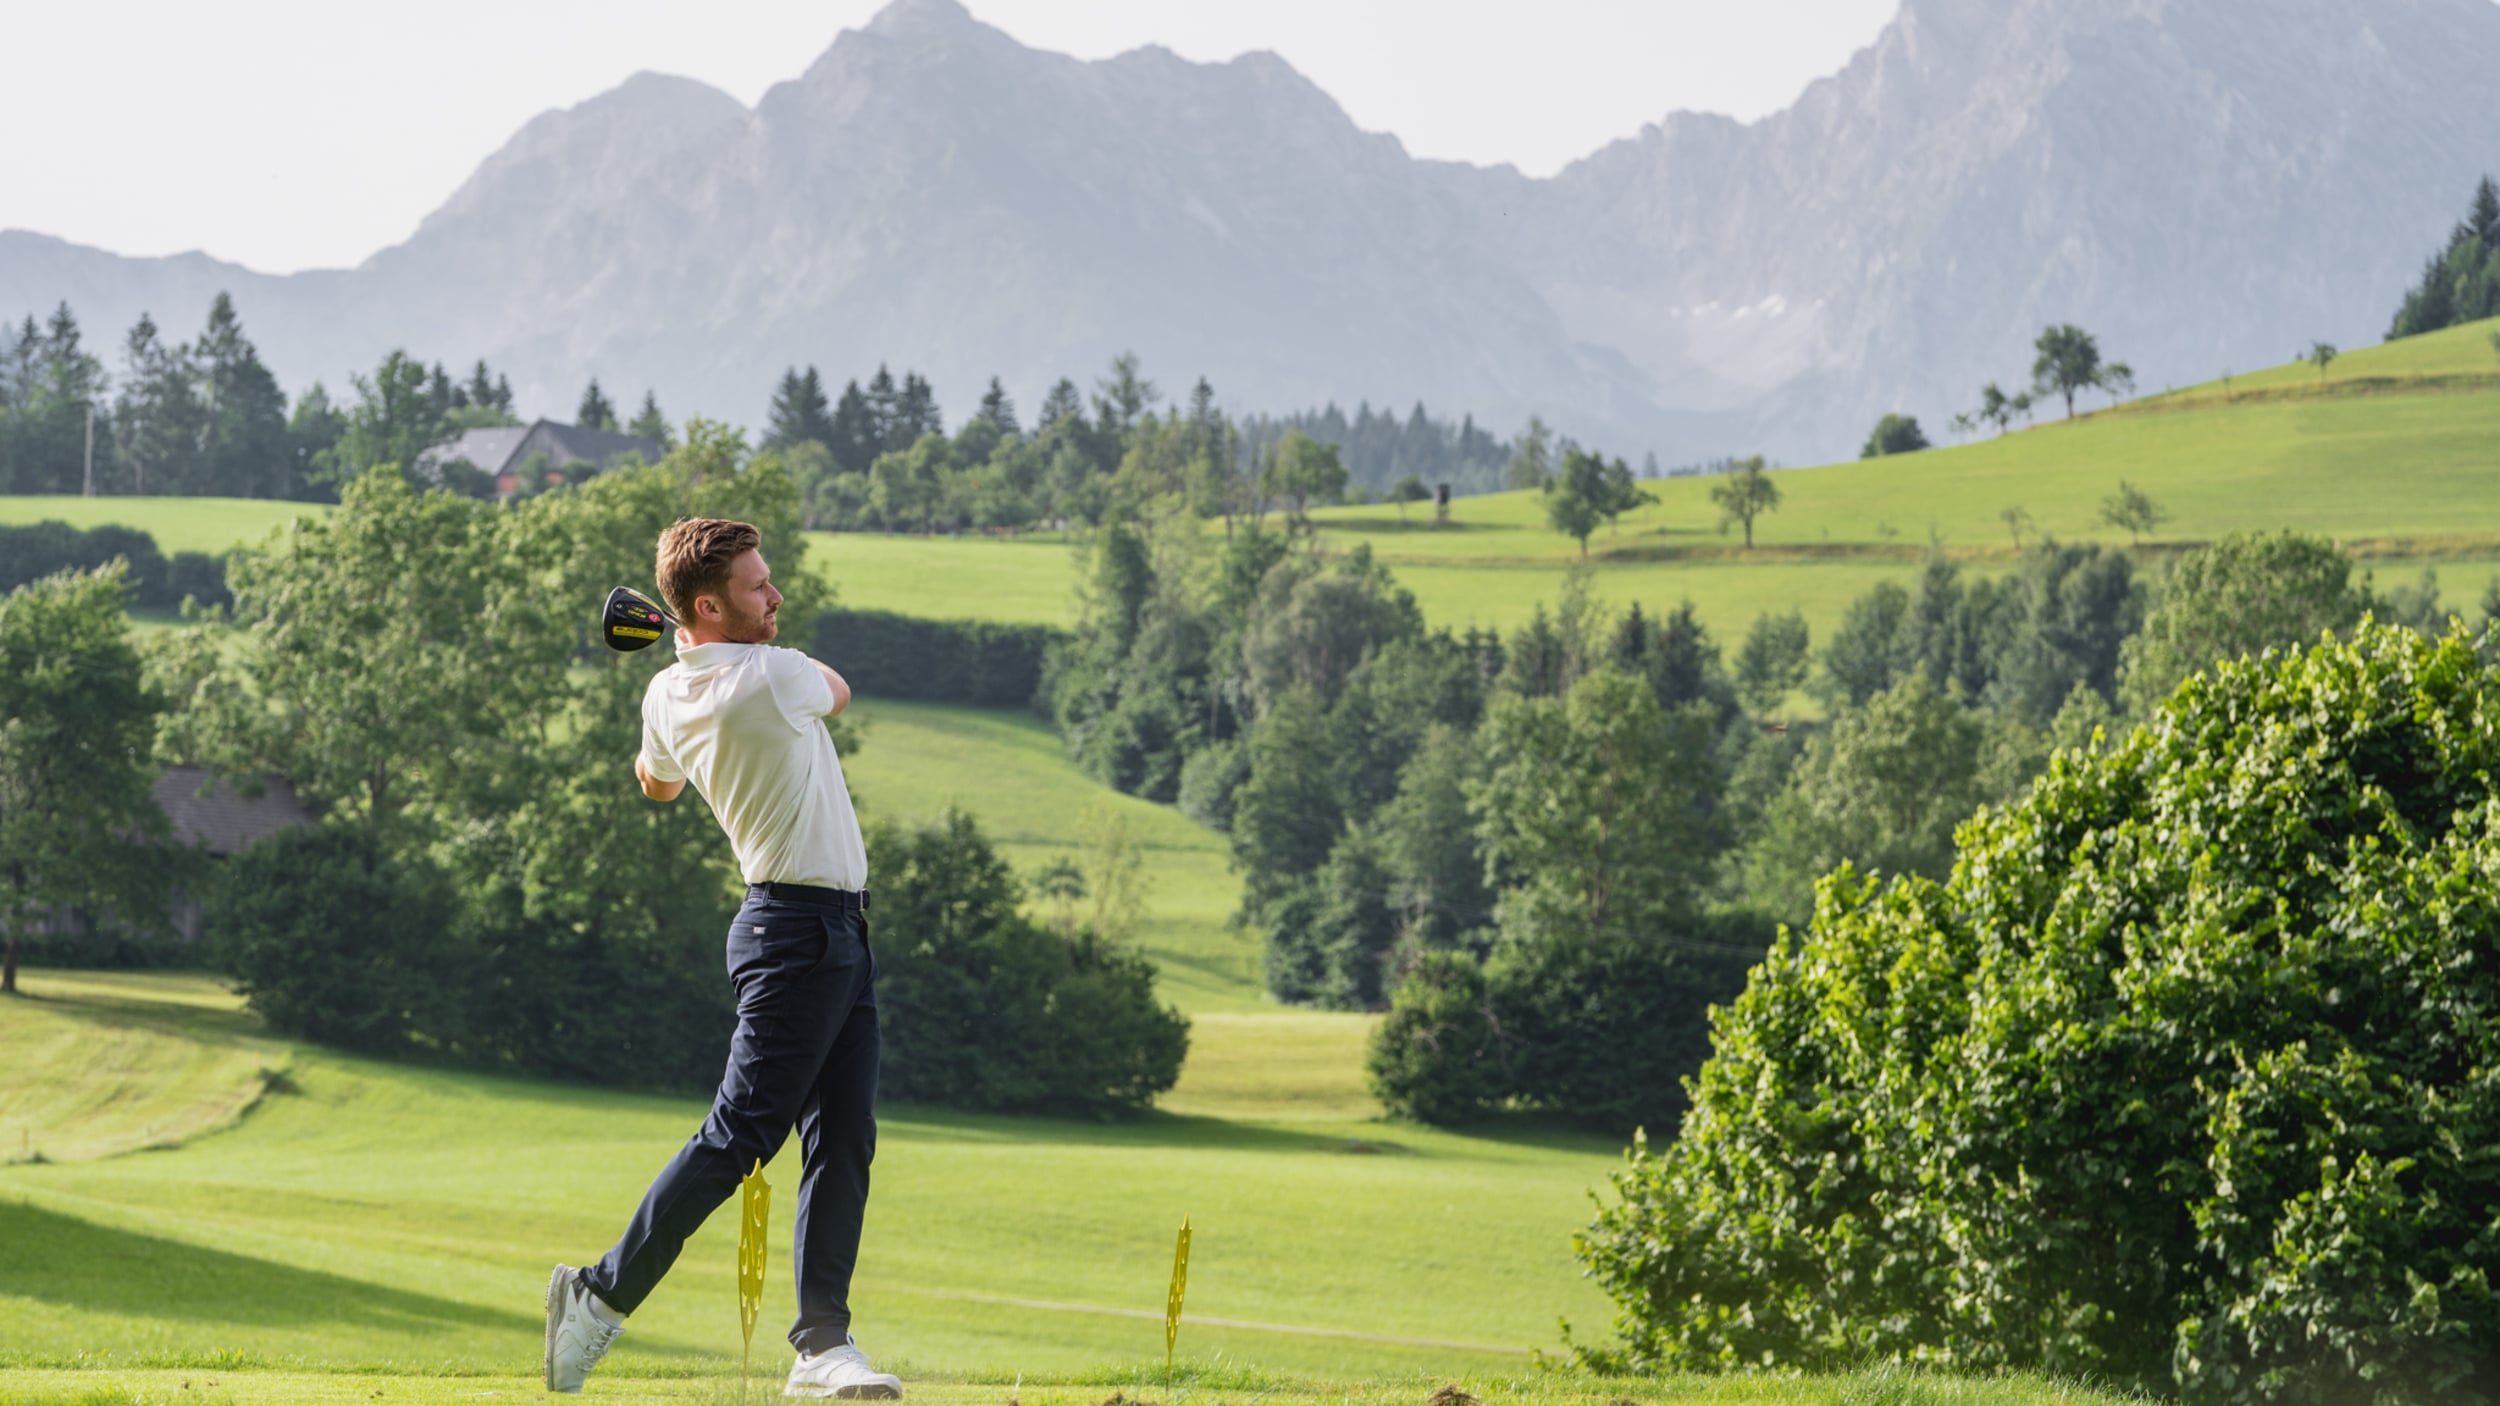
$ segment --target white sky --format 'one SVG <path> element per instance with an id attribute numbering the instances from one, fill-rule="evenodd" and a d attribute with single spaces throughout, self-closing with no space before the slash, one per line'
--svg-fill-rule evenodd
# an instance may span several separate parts
<path id="1" fill-rule="evenodd" d="M 751 104 L 773 83 L 798 75 L 843 29 L 862 25 L 882 0 L 443 0 L 383 4 L 360 0 L 5 0 L 0 30 L 0 228 L 26 228 L 136 256 L 197 249 L 268 272 L 351 265 L 408 235 L 486 157 L 537 112 L 581 102 L 645 68 L 700 78 Z M 1753 118 L 1777 110 L 1876 36 L 1900 0 L 981 0 L 967 0 L 974 14 L 1032 46 L 1097 58 L 1154 42 L 1201 61 L 1273 49 L 1335 97 L 1361 127 L 1395 133 L 1415 155 L 1516 165 L 1541 176 L 1678 108 Z"/>

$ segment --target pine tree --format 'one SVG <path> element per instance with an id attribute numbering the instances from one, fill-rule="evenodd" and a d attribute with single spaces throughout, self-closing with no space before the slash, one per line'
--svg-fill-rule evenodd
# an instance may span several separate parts
<path id="1" fill-rule="evenodd" d="M 765 447 L 786 448 L 812 441 L 831 448 L 832 424 L 819 371 L 812 365 L 802 372 L 792 367 L 782 379 L 770 407 Z"/>
<path id="2" fill-rule="evenodd" d="M 464 387 L 464 394 L 471 405 L 482 408 L 509 410 L 507 405 L 499 405 L 496 386 L 490 375 L 487 363 L 481 358 L 476 362 Z"/>
<path id="3" fill-rule="evenodd" d="M 831 433 L 828 446 L 838 473 L 864 475 L 869 469 L 881 448 L 881 436 L 872 404 L 855 379 L 848 382 L 831 417 Z"/>
<path id="4" fill-rule="evenodd" d="M 868 385 L 867 396 L 872 418 L 876 452 L 882 453 L 896 447 L 899 419 L 899 393 L 896 383 L 887 366 L 881 363 Z"/>
<path id="5" fill-rule="evenodd" d="M 999 378 L 993 375 L 979 406 L 976 417 L 987 421 L 1008 436 L 1018 436 L 1020 432 L 1014 407 Z"/>
<path id="6" fill-rule="evenodd" d="M 664 451 L 674 447 L 673 432 L 656 399 L 656 391 L 647 390 L 641 408 L 626 430 L 629 434 L 658 443 Z"/>
<path id="7" fill-rule="evenodd" d="M 438 361 L 430 367 L 427 391 L 428 401 L 434 415 L 439 419 L 449 415 L 453 410 L 465 408 L 466 398 L 460 388 L 448 375 L 442 363 Z"/>
<path id="8" fill-rule="evenodd" d="M 1071 380 L 1063 377 L 1053 385 L 1043 401 L 1036 425 L 1037 431 L 1048 429 L 1064 420 L 1074 419 L 1081 428 L 1083 424 L 1083 407 L 1079 392 Z"/>
<path id="9" fill-rule="evenodd" d="M 288 493 L 290 480 L 285 396 L 244 332 L 229 295 L 221 291 L 213 302 L 207 323 L 195 346 L 203 387 L 207 422 L 204 449 L 204 491 L 218 495 L 275 498 Z"/>
<path id="10" fill-rule="evenodd" d="M 115 441 L 126 491 L 138 494 L 180 495 L 199 493 L 202 475 L 201 450 L 206 418 L 199 398 L 196 369 L 188 346 L 165 344 L 153 319 L 144 311 L 126 338 L 124 384 L 114 406 Z"/>
<path id="11" fill-rule="evenodd" d="M 68 304 L 63 300 L 39 332 L 31 315 L 23 324 L 13 356 L 16 403 L 11 416 L 9 489 L 15 493 L 79 493 L 87 449 L 87 416 L 92 407 L 95 423 L 94 456 L 98 483 L 109 483 L 112 463 L 110 406 L 105 403 L 110 380 L 101 361 L 83 349 L 81 330 Z"/>
<path id="12" fill-rule="evenodd" d="M 576 415 L 576 422 L 580 427 L 613 432 L 619 427 L 614 407 L 601 389 L 597 380 L 594 376 L 584 391 Z"/>
<path id="13" fill-rule="evenodd" d="M 927 434 L 943 434 L 943 419 L 930 383 L 915 372 L 907 372 L 895 403 L 895 419 L 887 446 L 889 450 L 907 449 Z"/>
<path id="14" fill-rule="evenodd" d="M 494 407 L 506 415 L 513 414 L 513 394 L 507 377 L 499 373 L 496 378 Z"/>

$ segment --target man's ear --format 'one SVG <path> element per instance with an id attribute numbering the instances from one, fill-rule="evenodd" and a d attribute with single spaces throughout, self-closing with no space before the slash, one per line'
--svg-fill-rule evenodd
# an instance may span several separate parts
<path id="1" fill-rule="evenodd" d="M 719 598 L 708 593 L 703 593 L 696 596 L 694 602 L 696 614 L 706 621 L 717 622 L 723 618 L 723 607 Z"/>

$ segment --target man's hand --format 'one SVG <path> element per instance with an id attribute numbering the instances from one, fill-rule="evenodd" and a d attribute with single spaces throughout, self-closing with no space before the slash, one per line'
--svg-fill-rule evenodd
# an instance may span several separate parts
<path id="1" fill-rule="evenodd" d="M 840 674 L 822 661 L 810 659 L 824 676 L 831 691 L 833 704 L 827 715 L 828 718 L 839 716 L 850 704 L 852 697 L 850 687 Z"/>
<path id="2" fill-rule="evenodd" d="M 686 786 L 686 781 L 662 782 L 653 777 L 647 768 L 644 757 L 637 752 L 634 763 L 634 772 L 644 794 L 653 801 L 670 802 L 677 798 Z"/>

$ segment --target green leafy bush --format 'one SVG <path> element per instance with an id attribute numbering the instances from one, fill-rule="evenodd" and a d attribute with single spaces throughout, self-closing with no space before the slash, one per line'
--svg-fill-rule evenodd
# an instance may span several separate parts
<path id="1" fill-rule="evenodd" d="M 440 872 L 409 857 L 393 857 L 362 825 L 324 824 L 282 830 L 226 861 L 204 910 L 204 937 L 211 957 L 276 1031 L 367 1052 L 398 1053 L 420 1042 L 439 1047 L 457 1041 L 470 969 L 454 931 L 457 902 L 452 886 Z"/>
<path id="2" fill-rule="evenodd" d="M 1685 1110 L 1683 1084 L 1709 1053 L 1709 1007 L 1742 989 L 1745 964 L 1731 943 L 1608 934 L 1514 942 L 1485 965 L 1462 953 L 1427 953 L 1393 992 L 1390 1011 L 1370 1043 L 1366 1066 L 1374 1093 L 1393 1114 L 1440 1125 L 1463 1124 L 1505 1109 L 1547 1112 L 1622 1135 L 1641 1127 L 1670 1128 Z"/>
<path id="3" fill-rule="evenodd" d="M 2500 681 L 2466 641 L 2368 626 L 2352 642 L 2214 667 L 2185 684 L 2143 727 L 2100 754 L 2060 753 L 2025 801 L 1964 826 L 1951 878 L 1870 883 L 1845 866 L 1824 881 L 1810 935 L 1782 942 L 1723 1012 L 1680 1139 L 1661 1152 L 1639 1145 L 1579 1251 L 1620 1307 L 1618 1344 L 1581 1351 L 1599 1365 L 1647 1369 L 1886 1360 L 2102 1377 L 2203 1402 L 2489 1402 L 2500 1399 L 2500 1152 Z"/>
<path id="4" fill-rule="evenodd" d="M 1141 1109 L 1176 1082 L 1187 1045 L 1187 1018 L 1154 1000 L 1152 964 L 1133 952 L 1084 933 L 1068 941 L 1021 916 L 1021 885 L 968 816 L 954 813 L 918 831 L 879 825 L 867 840 L 880 872 L 869 936 L 879 964 L 878 993 L 884 1044 L 881 1090 L 886 1097 L 975 1109 L 1053 1109 L 1103 1115 Z"/>

